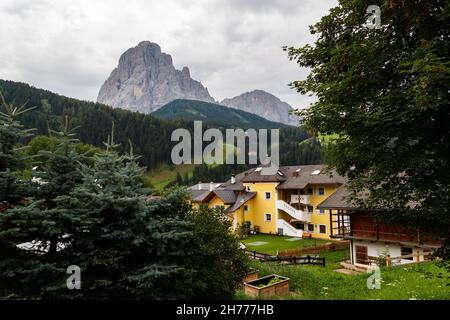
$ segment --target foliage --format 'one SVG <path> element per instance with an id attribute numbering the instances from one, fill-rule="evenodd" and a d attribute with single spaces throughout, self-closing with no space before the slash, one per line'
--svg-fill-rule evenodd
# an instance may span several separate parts
<path id="1" fill-rule="evenodd" d="M 61 131 L 61 122 L 65 116 L 69 116 L 70 127 L 78 127 L 77 136 L 81 142 L 101 148 L 114 121 L 116 129 L 116 140 L 119 145 L 117 151 L 121 153 L 127 152 L 128 140 L 132 142 L 136 153 L 142 155 L 138 162 L 149 170 L 157 169 L 162 164 L 171 164 L 171 151 L 176 142 L 171 142 L 171 134 L 175 129 L 184 128 L 193 133 L 193 119 L 187 119 L 161 120 L 151 115 L 146 115 L 96 103 L 67 98 L 42 89 L 37 89 L 22 83 L 0 80 L 0 90 L 3 91 L 7 102 L 26 103 L 37 108 L 21 116 L 21 122 L 27 128 L 36 128 L 38 134 L 46 135 L 49 128 L 56 131 Z M 305 164 L 314 164 L 322 162 L 322 155 L 319 145 L 309 146 L 300 145 L 300 141 L 304 140 L 309 137 L 305 130 L 274 123 L 242 111 L 225 108 L 238 114 L 245 113 L 249 122 L 257 128 L 277 128 L 281 126 L 280 133 L 280 161 L 282 165 Z M 217 126 L 223 130 L 229 124 L 222 112 L 220 119 L 224 121 L 212 124 L 205 121 L 204 130 Z M 224 179 L 224 174 L 229 164 L 213 170 L 213 174 Z M 188 183 L 196 183 L 194 179 Z"/>
<path id="2" fill-rule="evenodd" d="M 247 257 L 239 248 L 239 241 L 231 232 L 231 222 L 228 216 L 224 213 L 222 209 L 209 209 L 203 206 L 198 211 L 194 211 L 189 217 L 189 221 L 193 224 L 193 240 L 192 247 L 194 251 L 188 263 L 185 271 L 177 282 L 179 287 L 185 288 L 187 298 L 220 299 L 226 299 L 231 298 L 234 294 L 236 287 L 242 283 L 242 280 L 249 270 L 247 263 Z"/>
<path id="3" fill-rule="evenodd" d="M 170 157 L 171 149 L 170 137 L 173 130 L 182 127 L 188 127 L 189 123 L 182 121 L 162 121 L 152 116 L 121 109 L 116 109 L 102 104 L 78 100 L 55 94 L 49 91 L 34 88 L 26 84 L 10 81 L 0 80 L 0 89 L 3 93 L 7 102 L 25 103 L 36 108 L 31 111 L 21 115 L 21 122 L 25 128 L 35 128 L 38 134 L 47 136 L 49 128 L 56 131 L 62 131 L 61 124 L 65 116 L 69 116 L 69 126 L 77 129 L 77 138 L 84 143 L 98 147 L 102 147 L 114 121 L 116 129 L 116 140 L 119 144 L 117 151 L 123 153 L 128 152 L 128 140 L 132 141 L 135 151 L 142 156 L 139 160 L 141 164 L 149 169 L 157 167 L 160 163 L 171 163 Z"/>
<path id="4" fill-rule="evenodd" d="M 43 160 L 38 170 L 33 171 L 34 188 L 30 188 L 21 203 L 13 207 L 8 206 L 0 215 L 0 296 L 11 299 L 162 299 L 189 298 L 228 298 L 232 296 L 236 285 L 247 270 L 245 257 L 237 245 L 237 241 L 229 232 L 230 222 L 224 214 L 205 209 L 199 212 L 192 211 L 187 192 L 181 189 L 167 190 L 160 199 L 149 199 L 149 191 L 143 187 L 143 170 L 132 150 L 128 154 L 120 155 L 111 135 L 103 150 L 94 155 L 91 165 L 82 163 L 83 154 L 77 153 L 75 140 L 66 120 L 63 132 L 51 132 L 55 142 L 53 150 L 39 150 L 38 154 Z M 66 285 L 68 266 L 77 265 L 81 271 L 81 290 L 69 290 Z M 17 124 L 16 138 L 26 132 Z M 20 156 L 7 154 L 12 163 Z M 5 141 L 2 130 L 1 140 Z"/>
<path id="5" fill-rule="evenodd" d="M 0 208 L 7 207 L 19 203 L 26 193 L 28 186 L 20 177 L 19 172 L 24 169 L 24 162 L 26 158 L 23 153 L 24 150 L 18 146 L 20 140 L 31 136 L 31 130 L 24 130 L 21 124 L 17 121 L 17 117 L 30 110 L 23 105 L 20 107 L 16 107 L 12 104 L 7 104 L 0 92 L 0 98 L 4 109 L 0 109 Z"/>
<path id="6" fill-rule="evenodd" d="M 367 279 L 370 274 L 364 273 L 349 275 L 336 272 L 333 268 L 343 268 L 337 263 L 346 256 L 337 254 L 335 259 L 331 254 L 342 252 L 348 254 L 348 249 L 335 252 L 327 252 L 327 267 L 295 265 L 284 265 L 274 262 L 251 261 L 252 267 L 259 269 L 259 277 L 276 274 L 289 278 L 290 296 L 276 297 L 272 299 L 319 300 L 411 300 L 415 299 L 436 300 L 448 300 L 450 296 L 449 285 L 448 287 L 450 273 L 437 263 L 433 262 L 394 267 L 389 269 L 381 268 L 381 288 L 372 290 L 367 289 Z M 250 299 L 241 291 L 237 291 L 235 299 Z"/>
<path id="7" fill-rule="evenodd" d="M 311 131 L 325 135 L 333 135 L 333 142 L 328 141 L 326 152 L 327 162 L 341 174 L 347 174 L 355 200 L 358 191 L 365 190 L 369 192 L 369 197 L 357 201 L 359 205 L 371 208 L 389 209 L 397 214 L 383 215 L 386 219 L 406 221 L 448 239 L 450 191 L 450 170 L 448 158 L 450 151 L 450 114 L 449 110 L 450 92 L 447 87 L 450 80 L 450 3 L 441 0 L 425 1 L 393 1 L 343 0 L 310 29 L 317 39 L 314 45 L 306 45 L 300 48 L 287 48 L 289 57 L 303 67 L 311 68 L 311 72 L 305 80 L 292 82 L 292 86 L 301 94 L 314 93 L 319 100 L 300 113 Z M 366 11 L 369 5 L 379 5 L 381 9 L 381 29 L 368 29 L 364 25 L 367 18 Z"/>

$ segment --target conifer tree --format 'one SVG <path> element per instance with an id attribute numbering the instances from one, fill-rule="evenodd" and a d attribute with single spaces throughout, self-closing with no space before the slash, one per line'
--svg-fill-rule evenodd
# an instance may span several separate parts
<path id="1" fill-rule="evenodd" d="M 75 140 L 72 133 L 68 128 L 68 122 L 66 118 L 64 132 L 50 132 L 56 136 L 58 144 L 54 151 L 40 151 L 46 155 L 46 163 L 39 163 L 39 170 L 33 173 L 33 186 L 23 203 L 7 210 L 0 215 L 0 241 L 8 250 L 0 252 L 0 282 L 6 284 L 10 294 L 20 293 L 22 297 L 44 297 L 64 285 L 65 263 L 60 252 L 73 241 L 72 230 L 79 218 L 65 209 L 65 204 L 60 201 L 59 197 L 68 195 L 73 188 L 81 182 L 80 166 L 79 162 L 80 156 L 74 151 Z"/>
<path id="2" fill-rule="evenodd" d="M 4 108 L 4 112 L 0 110 L 0 209 L 5 208 L 18 203 L 26 193 L 27 185 L 20 177 L 18 172 L 23 168 L 24 159 L 22 150 L 19 146 L 21 140 L 27 137 L 31 134 L 31 130 L 25 130 L 16 119 L 19 116 L 30 109 L 25 109 L 25 105 L 18 107 L 14 107 L 14 105 L 6 103 L 1 92 L 0 97 Z"/>
<path id="3" fill-rule="evenodd" d="M 78 226 L 73 242 L 65 251 L 65 255 L 72 259 L 71 264 L 80 266 L 82 277 L 82 290 L 74 293 L 83 298 L 107 299 L 170 298 L 176 297 L 176 292 L 170 288 L 170 281 L 181 269 L 182 257 L 190 253 L 185 244 L 189 241 L 190 225 L 183 217 L 190 209 L 186 196 L 179 192 L 175 192 L 160 201 L 147 203 L 148 190 L 144 189 L 142 183 L 143 171 L 131 149 L 130 153 L 122 156 L 115 151 L 117 147 L 111 135 L 106 144 L 106 150 L 95 157 L 93 168 L 83 167 L 83 183 L 67 197 L 61 199 L 77 216 L 83 217 Z"/>

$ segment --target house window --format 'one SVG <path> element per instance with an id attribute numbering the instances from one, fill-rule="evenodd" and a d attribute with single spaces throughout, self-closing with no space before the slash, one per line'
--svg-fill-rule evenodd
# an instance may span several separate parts
<path id="1" fill-rule="evenodd" d="M 246 191 L 251 191 L 251 186 L 246 186 L 245 189 L 246 187 Z"/>
<path id="2" fill-rule="evenodd" d="M 312 195 L 313 193 L 313 188 L 307 188 L 307 193 L 305 194 L 309 195 Z"/>
<path id="3" fill-rule="evenodd" d="M 324 215 L 325 213 L 325 209 L 319 209 L 319 213 L 320 215 Z"/>
<path id="4" fill-rule="evenodd" d="M 244 205 L 244 212 L 247 212 L 249 208 L 248 209 L 248 205 Z"/>
<path id="5" fill-rule="evenodd" d="M 319 187 L 317 191 L 318 195 L 322 196 L 325 195 L 325 189 L 323 187 Z"/>
<path id="6" fill-rule="evenodd" d="M 319 225 L 319 233 L 324 234 L 326 234 L 326 225 Z"/>
<path id="7" fill-rule="evenodd" d="M 265 216 L 265 221 L 267 222 L 271 222 L 272 220 L 272 215 L 270 213 L 266 213 Z"/>
<path id="8" fill-rule="evenodd" d="M 413 248 L 411 247 L 401 247 L 401 256 L 407 255 L 411 255 L 413 254 Z M 413 260 L 413 257 L 411 256 L 412 257 L 403 258 L 401 259 L 409 260 Z"/>
<path id="9" fill-rule="evenodd" d="M 265 192 L 265 199 L 268 200 L 271 198 L 271 193 L 269 192 Z"/>
<path id="10" fill-rule="evenodd" d="M 308 224 L 308 231 L 310 232 L 314 232 L 314 224 Z"/>
<path id="11" fill-rule="evenodd" d="M 312 206 L 308 206 L 308 213 L 313 213 L 314 207 Z"/>

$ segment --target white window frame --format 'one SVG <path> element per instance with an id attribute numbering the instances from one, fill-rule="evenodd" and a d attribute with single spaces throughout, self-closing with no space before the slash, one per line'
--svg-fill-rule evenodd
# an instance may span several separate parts
<path id="1" fill-rule="evenodd" d="M 311 233 L 315 233 L 316 231 L 315 225 L 311 223 L 307 223 L 307 232 Z M 309 226 L 312 225 L 314 230 L 312 232 L 309 228 Z"/>
<path id="2" fill-rule="evenodd" d="M 318 215 L 325 215 L 326 212 L 325 209 L 318 209 Z M 322 211 L 324 212 L 321 212 Z"/>
<path id="3" fill-rule="evenodd" d="M 327 234 L 327 225 L 325 224 L 319 224 L 319 229 L 318 227 L 319 234 L 323 234 Z M 322 226 L 325 227 L 325 232 L 323 233 L 320 231 L 320 227 Z"/>
<path id="4" fill-rule="evenodd" d="M 267 222 L 272 222 L 272 214 L 270 213 L 265 213 L 264 216 L 264 221 Z M 270 216 L 270 220 L 267 220 L 267 216 L 269 215 Z"/>
<path id="5" fill-rule="evenodd" d="M 267 191 L 265 191 L 264 194 L 264 199 L 267 200 L 271 200 L 271 192 Z M 269 198 L 267 198 L 267 194 L 269 194 Z"/>

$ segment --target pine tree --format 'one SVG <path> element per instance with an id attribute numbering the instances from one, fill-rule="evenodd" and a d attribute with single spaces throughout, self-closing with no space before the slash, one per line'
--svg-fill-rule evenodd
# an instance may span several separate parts
<path id="1" fill-rule="evenodd" d="M 179 192 L 173 193 L 162 200 L 150 203 L 146 202 L 148 191 L 142 187 L 143 170 L 137 163 L 138 158 L 131 152 L 122 156 L 115 151 L 117 147 L 113 140 L 112 135 L 108 140 L 105 151 L 95 156 L 93 168 L 83 167 L 83 183 L 67 197 L 60 199 L 67 205 L 68 209 L 83 218 L 78 227 L 72 243 L 65 251 L 65 255 L 72 258 L 71 264 L 80 266 L 82 274 L 82 288 L 78 296 L 87 299 L 106 299 L 169 298 L 176 297 L 176 292 L 170 287 L 171 277 L 176 277 L 181 267 L 182 257 L 191 251 L 186 246 L 189 241 L 189 223 L 182 218 L 190 210 L 186 196 Z M 68 299 L 74 297 L 67 294 Z"/>
<path id="2" fill-rule="evenodd" d="M 64 286 L 65 269 L 68 265 L 64 260 L 61 251 L 72 242 L 73 227 L 80 219 L 71 212 L 66 210 L 65 204 L 59 200 L 60 197 L 68 195 L 75 186 L 81 182 L 80 165 L 78 160 L 82 157 L 74 151 L 75 141 L 73 134 L 68 128 L 68 122 L 66 118 L 64 133 L 52 132 L 56 137 L 58 144 L 54 151 L 42 151 L 47 161 L 39 164 L 40 170 L 33 173 L 33 188 L 22 206 L 18 205 L 3 212 L 0 216 L 0 240 L 9 250 L 0 252 L 0 282 L 7 284 L 8 293 L 19 294 L 23 297 L 45 297 Z"/>
<path id="3" fill-rule="evenodd" d="M 31 130 L 25 130 L 16 119 L 20 115 L 30 110 L 25 108 L 25 104 L 20 107 L 16 107 L 12 104 L 7 104 L 0 92 L 0 96 L 5 112 L 0 112 L 0 211 L 21 201 L 26 192 L 27 186 L 25 182 L 20 178 L 19 171 L 24 169 L 24 163 L 25 159 L 22 148 L 18 147 L 21 140 L 31 135 Z"/>

